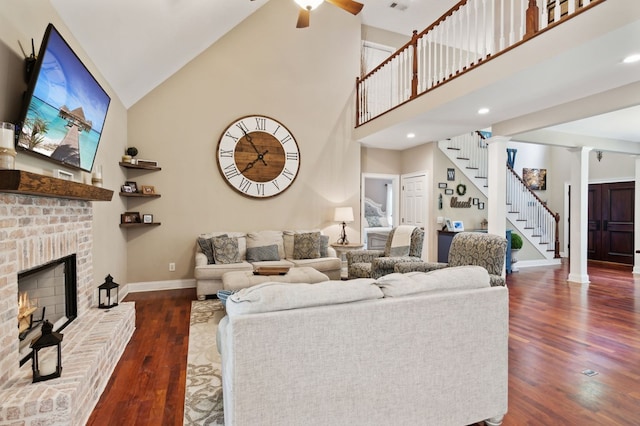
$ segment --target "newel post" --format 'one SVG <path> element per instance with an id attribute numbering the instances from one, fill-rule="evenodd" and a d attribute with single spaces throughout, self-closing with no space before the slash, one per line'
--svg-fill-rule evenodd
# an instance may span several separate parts
<path id="1" fill-rule="evenodd" d="M 412 69 L 411 95 L 411 100 L 417 96 L 418 88 L 418 50 L 417 46 L 418 42 L 417 30 L 414 30 L 411 41 L 411 45 L 413 50 Z"/>
<path id="2" fill-rule="evenodd" d="M 524 36 L 525 40 L 531 37 L 537 33 L 539 29 L 539 9 L 536 3 L 536 0 L 528 0 L 528 7 L 526 13 L 526 30 Z"/>
<path id="3" fill-rule="evenodd" d="M 557 258 L 561 258 L 560 253 L 559 231 L 560 214 L 556 213 L 554 216 L 555 222 L 555 231 L 554 252 L 554 258 L 559 259 Z"/>
<path id="4" fill-rule="evenodd" d="M 355 119 L 356 127 L 360 125 L 361 124 L 360 119 L 360 103 L 361 103 L 359 91 L 360 87 L 360 78 L 356 76 L 356 87 L 355 98 L 356 102 L 355 115 L 356 115 Z"/>

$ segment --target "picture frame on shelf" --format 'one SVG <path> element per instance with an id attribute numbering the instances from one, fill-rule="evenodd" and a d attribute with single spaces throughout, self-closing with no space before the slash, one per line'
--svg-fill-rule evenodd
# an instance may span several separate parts
<path id="1" fill-rule="evenodd" d="M 121 192 L 126 193 L 133 193 L 133 190 L 131 186 L 127 185 L 122 185 L 121 188 Z"/>
<path id="2" fill-rule="evenodd" d="M 126 212 L 122 214 L 121 215 L 121 223 L 125 224 L 136 223 L 141 223 L 141 217 L 139 212 Z"/>
<path id="3" fill-rule="evenodd" d="M 454 231 L 454 227 L 452 222 L 449 218 L 445 218 L 445 226 L 447 231 L 452 232 Z"/>
<path id="4" fill-rule="evenodd" d="M 137 185 L 137 183 L 133 181 L 126 181 L 125 184 L 125 186 L 127 186 L 131 187 L 132 191 L 130 192 L 136 193 L 138 192 Z"/>
<path id="5" fill-rule="evenodd" d="M 454 221 L 452 222 L 453 226 L 453 231 L 456 232 L 460 232 L 464 231 L 464 226 L 463 221 Z"/>
<path id="6" fill-rule="evenodd" d="M 149 160 L 138 159 L 137 162 L 138 165 L 142 166 L 157 167 L 158 165 L 157 161 Z"/>
<path id="7" fill-rule="evenodd" d="M 153 223 L 153 215 L 151 214 L 143 214 L 142 219 L 142 223 L 148 224 Z"/>
<path id="8" fill-rule="evenodd" d="M 442 182 L 438 183 L 438 188 L 441 189 L 446 189 L 447 187 L 447 183 L 445 182 Z"/>
<path id="9" fill-rule="evenodd" d="M 142 185 L 141 187 L 141 191 L 143 194 L 150 195 L 155 194 L 155 187 L 151 185 Z"/>
<path id="10" fill-rule="evenodd" d="M 74 181 L 74 174 L 60 169 L 56 169 L 55 172 L 54 176 L 57 178 L 62 179 L 68 181 Z"/>

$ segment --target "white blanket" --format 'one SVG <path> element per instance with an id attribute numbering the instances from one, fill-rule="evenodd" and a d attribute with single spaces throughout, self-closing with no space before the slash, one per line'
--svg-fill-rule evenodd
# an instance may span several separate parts
<path id="1" fill-rule="evenodd" d="M 407 256 L 409 252 L 411 240 L 411 236 L 413 232 L 416 227 L 409 225 L 401 225 L 396 228 L 393 235 L 390 248 L 390 252 L 388 254 L 389 257 Z"/>

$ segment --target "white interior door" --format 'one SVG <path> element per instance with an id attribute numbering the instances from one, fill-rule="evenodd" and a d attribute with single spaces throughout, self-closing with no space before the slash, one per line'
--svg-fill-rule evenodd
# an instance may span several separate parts
<path id="1" fill-rule="evenodd" d="M 427 181 L 425 173 L 404 175 L 401 178 L 402 196 L 401 219 L 401 224 L 406 225 L 412 225 L 424 228 L 426 227 L 427 219 Z"/>

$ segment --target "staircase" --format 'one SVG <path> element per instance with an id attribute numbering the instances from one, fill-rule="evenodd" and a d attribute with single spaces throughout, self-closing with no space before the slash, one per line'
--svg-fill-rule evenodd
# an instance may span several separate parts
<path id="1" fill-rule="evenodd" d="M 506 182 L 506 188 L 507 218 L 518 232 L 531 243 L 544 258 L 548 260 L 560 258 L 558 232 L 559 213 L 553 213 L 525 183 L 509 165 L 505 164 Z M 484 195 L 488 197 L 488 147 L 485 139 L 488 133 L 477 131 L 438 142 L 438 147 L 456 166 Z"/>

